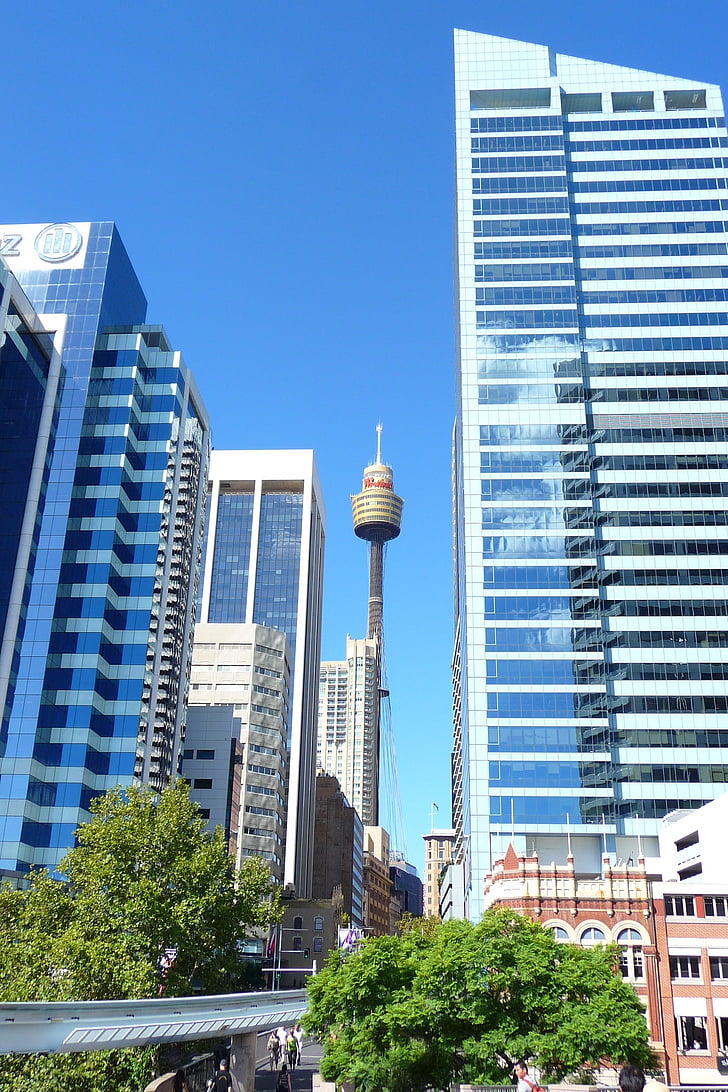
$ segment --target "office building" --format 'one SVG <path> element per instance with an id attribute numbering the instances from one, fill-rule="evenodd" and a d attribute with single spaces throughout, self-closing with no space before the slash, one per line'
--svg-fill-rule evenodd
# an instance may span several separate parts
<path id="1" fill-rule="evenodd" d="M 20 875 L 36 864 L 53 868 L 73 842 L 73 829 L 89 816 L 89 800 L 111 787 L 137 779 L 161 789 L 178 771 L 191 647 L 191 630 L 201 551 L 209 438 L 207 416 L 193 379 L 179 353 L 172 350 L 161 327 L 144 325 L 146 302 L 117 231 L 111 223 L 4 226 L 2 252 L 43 323 L 64 322 L 62 373 L 49 434 L 33 537 L 33 574 L 23 593 L 22 630 L 5 634 L 15 647 L 3 659 L 3 744 L 0 762 L 0 867 L 6 875 Z"/>
<path id="2" fill-rule="evenodd" d="M 480 917 L 483 875 L 512 840 L 517 850 L 563 861 L 570 828 L 577 874 L 598 874 L 603 843 L 619 859 L 637 858 L 639 837 L 648 863 L 656 858 L 659 820 L 676 807 L 698 808 L 721 792 L 728 770 L 728 565 L 728 460 L 725 453 L 728 401 L 728 310 L 726 304 L 728 146 L 720 90 L 713 85 L 555 54 L 545 46 L 456 31 L 458 364 L 458 400 L 455 445 L 456 602 L 454 798 L 456 852 L 466 868 L 466 916 Z"/>
<path id="3" fill-rule="evenodd" d="M 440 885 L 440 878 L 443 871 L 453 861 L 453 850 L 455 839 L 455 829 L 433 829 L 427 834 L 422 836 L 425 842 L 425 875 L 423 891 L 423 912 L 425 916 L 439 917 Z"/>
<path id="4" fill-rule="evenodd" d="M 347 636 L 345 661 L 326 661 L 321 664 L 319 679 L 317 758 L 318 769 L 336 777 L 348 799 L 356 809 L 365 825 L 371 825 L 378 813 L 379 727 L 379 678 L 378 643 L 376 639 L 354 639 Z"/>
<path id="5" fill-rule="evenodd" d="M 666 1071 L 669 1084 L 715 1086 L 728 1085 L 728 867 L 725 850 L 725 832 L 728 821 L 728 794 L 724 794 L 697 811 L 679 811 L 665 818 L 659 837 L 662 881 L 653 885 L 654 923 L 660 968 Z"/>
<path id="6" fill-rule="evenodd" d="M 352 926 L 359 927 L 363 924 L 363 825 L 357 810 L 350 804 L 335 777 L 320 773 L 316 777 L 316 799 L 312 899 L 341 899 L 341 913 Z"/>
<path id="7" fill-rule="evenodd" d="M 287 810 L 283 878 L 300 899 L 311 897 L 315 791 L 316 731 L 325 530 L 325 512 L 313 451 L 222 451 L 214 450 L 210 462 L 209 510 L 202 591 L 197 619 L 205 625 L 253 624 L 278 631 L 287 638 L 290 657 L 290 686 L 288 696 L 287 779 Z M 283 680 L 269 674 L 266 680 L 251 677 L 250 714 L 268 719 L 270 702 L 285 700 Z"/>
<path id="8" fill-rule="evenodd" d="M 24 633 L 28 598 L 34 572 L 40 526 L 56 429 L 62 371 L 61 359 L 65 322 L 63 316 L 48 316 L 44 321 L 38 316 L 16 280 L 0 260 L 0 388 L 4 394 L 0 406 L 0 464 L 5 472 L 0 476 L 0 510 L 3 514 L 0 537 L 0 709 L 4 712 L 0 729 L 0 748 L 7 746 L 8 715 L 12 705 L 17 672 L 17 662 Z"/>
<path id="9" fill-rule="evenodd" d="M 195 632 L 184 757 L 182 772 L 189 781 L 191 796 L 199 803 L 211 829 L 220 824 L 225 829 L 239 868 L 246 856 L 260 856 L 268 863 L 273 878 L 280 883 L 283 879 L 283 853 L 286 831 L 288 780 L 290 653 L 284 632 L 251 623 L 198 623 Z"/>
<path id="10" fill-rule="evenodd" d="M 393 886 L 389 871 L 390 849 L 390 840 L 388 832 L 382 827 L 366 826 L 364 830 L 363 908 L 364 928 L 368 935 L 392 935 L 395 931 L 394 926 L 398 917 L 399 906 L 393 908 L 392 891 Z"/>
<path id="11" fill-rule="evenodd" d="M 405 860 L 404 855 L 399 852 L 390 852 L 390 878 L 392 882 L 392 898 L 398 904 L 398 917 L 406 913 L 416 917 L 421 917 L 423 913 L 423 884 L 418 875 L 416 867 Z"/>

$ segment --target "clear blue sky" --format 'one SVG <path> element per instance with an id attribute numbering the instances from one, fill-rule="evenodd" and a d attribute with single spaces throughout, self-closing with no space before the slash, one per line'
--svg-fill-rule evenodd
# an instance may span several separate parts
<path id="1" fill-rule="evenodd" d="M 431 801 L 440 804 L 439 825 L 449 824 L 451 601 L 450 438 L 454 409 L 452 266 L 452 28 L 457 27 L 552 45 L 558 52 L 728 85 L 727 18 L 724 1 L 672 6 L 650 0 L 499 4 L 452 0 L 416 4 L 408 0 L 298 0 L 221 0 L 206 4 L 184 0 L 37 0 L 3 6 L 3 200 L 0 223 L 114 219 L 149 298 L 149 321 L 162 323 L 197 375 L 219 448 L 312 447 L 316 453 L 329 515 L 322 656 L 341 659 L 346 634 L 363 635 L 366 623 L 366 548 L 351 533 L 349 495 L 360 487 L 362 466 L 375 454 L 375 422 L 384 422 L 383 454 L 394 466 L 396 487 L 406 500 L 403 532 L 388 554 L 385 619 L 393 715 L 409 857 L 422 867 L 421 835 L 429 828 Z"/>

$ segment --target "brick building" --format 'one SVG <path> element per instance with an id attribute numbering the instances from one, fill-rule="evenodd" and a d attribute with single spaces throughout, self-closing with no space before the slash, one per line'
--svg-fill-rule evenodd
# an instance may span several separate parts
<path id="1" fill-rule="evenodd" d="M 353 926 L 363 925 L 363 825 L 358 813 L 348 801 L 335 777 L 320 772 L 316 780 L 312 894 L 314 899 L 330 899 L 335 889 L 339 888 L 343 899 L 342 911 Z"/>
<path id="2" fill-rule="evenodd" d="M 661 1056 L 663 1050 L 659 982 L 653 911 L 645 862 L 641 858 L 637 865 L 618 863 L 613 865 L 608 855 L 603 856 L 601 876 L 589 879 L 577 877 L 573 855 L 568 855 L 566 864 L 542 864 L 536 854 L 519 856 L 510 845 L 504 858 L 496 862 L 492 871 L 486 874 L 484 889 L 484 908 L 496 905 L 524 913 L 552 931 L 558 940 L 585 945 L 619 943 L 621 950 L 620 964 L 623 976 L 631 981 L 644 1004 L 654 1050 Z"/>
<path id="3" fill-rule="evenodd" d="M 654 884 L 654 917 L 661 978 L 661 1001 L 664 1018 L 667 1078 L 670 1084 L 728 1085 L 728 1076 L 720 1070 L 728 1067 L 721 1059 L 728 1049 L 728 861 L 725 850 L 725 833 L 728 828 L 728 794 L 694 811 L 672 813 L 659 836 L 663 882 Z"/>
<path id="4" fill-rule="evenodd" d="M 364 827 L 364 928 L 368 935 L 389 935 L 394 932 L 392 908 L 392 881 L 390 877 L 389 866 L 390 847 L 388 832 L 381 827 Z"/>

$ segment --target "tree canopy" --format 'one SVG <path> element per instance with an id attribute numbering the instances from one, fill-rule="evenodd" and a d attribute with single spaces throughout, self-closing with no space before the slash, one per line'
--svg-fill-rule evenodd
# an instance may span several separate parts
<path id="1" fill-rule="evenodd" d="M 146 787 L 117 788 L 91 803 L 92 819 L 76 830 L 76 844 L 59 864 L 60 880 L 43 871 L 32 872 L 27 889 L 0 888 L 0 1001 L 125 999 L 159 995 L 160 989 L 170 996 L 243 990 L 249 965 L 241 946 L 252 928 L 265 928 L 279 916 L 278 903 L 272 892 L 269 869 L 260 858 L 246 858 L 242 869 L 236 872 L 221 830 L 208 834 L 198 808 L 189 798 L 187 785 L 181 780 L 160 794 Z M 72 1088 L 74 1072 L 98 1073 L 98 1084 L 84 1079 L 74 1087 L 124 1089 L 123 1074 L 127 1074 L 130 1088 L 137 1088 L 138 1052 L 120 1051 L 112 1054 L 35 1059 L 0 1059 L 0 1087 L 40 1090 Z M 162 956 L 172 948 L 171 967 L 162 972 Z M 121 1055 L 128 1056 L 129 1064 L 115 1064 Z M 102 1074 L 115 1074 L 105 1083 Z"/>
<path id="2" fill-rule="evenodd" d="M 616 948 L 583 948 L 555 941 L 552 933 L 524 916 L 505 910 L 490 910 L 478 925 L 456 920 L 422 930 L 413 925 L 402 936 L 371 938 L 350 956 L 335 952 L 323 970 L 309 981 L 308 1030 L 322 1037 L 326 1048 L 320 1071 L 325 1079 L 353 1083 L 357 1088 L 395 1092 L 445 1087 L 454 1080 L 472 1083 L 508 1083 L 515 1060 L 528 1058 L 541 1068 L 544 1080 L 556 1080 L 574 1072 L 627 1061 L 648 1066 L 653 1061 L 642 1006 L 632 987 L 619 974 Z"/>

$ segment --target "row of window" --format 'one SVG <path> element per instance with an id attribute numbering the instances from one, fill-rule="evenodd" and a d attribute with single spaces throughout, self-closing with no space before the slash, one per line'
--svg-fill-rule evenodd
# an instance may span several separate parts
<path id="1" fill-rule="evenodd" d="M 471 118 L 471 133 L 482 133 L 558 131 L 564 129 L 568 132 L 644 131 L 649 130 L 725 128 L 725 118 L 697 116 L 662 118 L 606 119 L 583 120 L 563 119 L 560 115 L 538 116 L 507 116 Z"/>
<path id="2" fill-rule="evenodd" d="M 569 150 L 573 152 L 653 150 L 720 148 L 728 147 L 728 139 L 724 136 L 702 137 L 656 138 L 621 139 L 617 138 L 598 140 L 569 140 Z M 492 150 L 499 150 L 496 148 L 490 149 L 474 148 L 473 151 Z"/>
<path id="3" fill-rule="evenodd" d="M 650 402 L 703 401 L 716 402 L 728 399 L 728 387 L 717 386 L 668 388 L 649 387 L 587 389 L 579 383 L 490 383 L 478 385 L 478 404 L 568 404 L 610 402 L 636 402 L 643 404 Z"/>
<path id="4" fill-rule="evenodd" d="M 659 444 L 704 442 L 725 443 L 728 439 L 728 429 L 700 427 L 653 427 L 609 429 L 593 429 L 585 424 L 505 424 L 480 426 L 480 443 L 494 444 L 577 444 L 582 443 Z"/>
<path id="5" fill-rule="evenodd" d="M 580 298 L 583 305 L 639 303 L 673 303 L 723 301 L 728 300 L 728 287 L 712 288 L 658 289 L 599 291 L 583 291 Z M 576 299 L 576 288 L 571 285 L 539 285 L 532 287 L 520 286 L 476 289 L 476 304 L 483 305 L 573 303 Z M 476 283 L 484 278 L 478 274 L 484 267 L 476 266 Z"/>
<path id="6" fill-rule="evenodd" d="M 646 213 L 661 214 L 683 212 L 728 211 L 728 201 L 715 198 L 699 199 L 671 199 L 640 201 L 621 201 L 579 202 L 574 205 L 575 214 L 602 215 L 624 213 Z M 473 204 L 473 215 L 522 215 L 570 213 L 568 198 L 559 196 L 546 197 L 474 199 Z"/>
<path id="7" fill-rule="evenodd" d="M 674 895 L 664 895 L 664 906 L 666 916 L 693 917 L 698 916 L 698 904 L 694 896 Z M 728 897 L 705 896 L 704 901 L 704 908 L 705 916 L 728 916 Z"/>
<path id="8" fill-rule="evenodd" d="M 572 180 L 570 189 L 573 195 L 592 193 L 662 192 L 719 190 L 728 188 L 728 179 L 723 176 L 700 178 L 651 177 L 623 179 Z M 521 176 L 513 174 L 473 179 L 473 193 L 490 194 L 542 193 L 567 193 L 566 175 L 552 176 Z"/>
<path id="9" fill-rule="evenodd" d="M 572 536 L 561 534 L 519 535 L 515 533 L 507 535 L 484 536 L 482 559 L 505 557 L 518 558 L 593 558 L 597 555 L 604 556 L 672 556 L 704 556 L 728 554 L 728 540 L 639 540 L 634 542 L 621 540 L 597 544 L 590 536 L 576 534 Z"/>
<path id="10" fill-rule="evenodd" d="M 675 980 L 686 979 L 701 979 L 701 957 L 696 955 L 671 955 L 669 958 L 671 979 Z M 728 956 L 709 956 L 710 976 L 712 981 L 719 981 L 728 979 Z"/>
<path id="11" fill-rule="evenodd" d="M 598 471 L 693 470 L 700 471 L 728 469 L 728 454 L 704 453 L 686 454 L 591 455 L 588 451 L 575 451 L 567 449 L 563 451 L 541 451 L 535 450 L 513 451 L 482 451 L 480 458 L 480 472 L 529 473 L 563 473 Z"/>
<path id="12" fill-rule="evenodd" d="M 536 753 L 572 752 L 579 755 L 591 752 L 602 752 L 621 746 L 654 748 L 663 747 L 715 748 L 728 745 L 728 730 L 654 729 L 621 730 L 598 726 L 583 725 L 569 727 L 549 724 L 536 726 L 488 726 L 488 745 L 490 751 Z M 706 909 L 706 916 L 722 916 L 717 913 L 709 915 Z"/>
<path id="13" fill-rule="evenodd" d="M 700 157 L 645 159 L 570 160 L 569 169 L 573 173 L 641 172 L 723 169 L 728 165 L 728 158 L 704 156 Z M 472 173 L 499 174 L 529 173 L 554 171 L 566 172 L 566 158 L 562 155 L 526 155 L 522 156 L 483 156 L 471 158 Z"/>
<path id="14" fill-rule="evenodd" d="M 635 664 L 607 663 L 597 660 L 575 660 L 490 660 L 486 662 L 486 679 L 509 685 L 572 685 L 600 684 L 606 680 L 615 681 L 724 681 L 728 678 L 728 663 L 651 663 Z"/>

